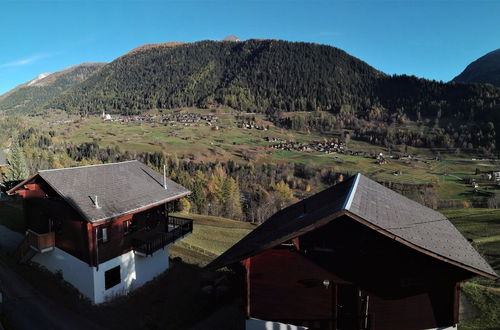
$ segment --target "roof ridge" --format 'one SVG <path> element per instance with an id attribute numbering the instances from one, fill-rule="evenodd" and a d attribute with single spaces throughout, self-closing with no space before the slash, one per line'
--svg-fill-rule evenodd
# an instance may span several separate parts
<path id="1" fill-rule="evenodd" d="M 42 170 L 38 170 L 38 173 L 51 172 L 56 171 L 69 170 L 74 169 L 78 169 L 90 167 L 104 166 L 108 165 L 112 165 L 128 163 L 135 162 L 140 162 L 137 160 L 128 160 L 130 161 L 117 162 L 111 163 L 95 164 L 80 166 L 71 167 L 63 168 L 50 169 Z"/>
<path id="2" fill-rule="evenodd" d="M 403 199 L 407 202 L 411 203 L 415 205 L 423 207 L 427 209 L 427 211 L 435 214 L 441 217 L 445 217 L 448 221 L 449 219 L 437 210 L 431 208 L 419 202 L 408 197 L 403 194 L 396 191 L 384 185 L 383 182 L 387 182 L 385 181 L 379 182 L 376 180 L 361 174 L 362 173 L 358 173 L 362 178 L 363 176 L 364 181 L 370 181 L 374 183 L 384 189 L 384 190 L 396 195 Z"/>
<path id="3" fill-rule="evenodd" d="M 358 185 L 361 174 L 361 173 L 358 172 L 355 177 L 354 182 L 351 187 L 348 193 L 348 196 L 345 201 L 342 207 L 342 209 L 349 210 L 350 207 L 352 203 L 353 198 L 356 192 L 357 186 Z"/>

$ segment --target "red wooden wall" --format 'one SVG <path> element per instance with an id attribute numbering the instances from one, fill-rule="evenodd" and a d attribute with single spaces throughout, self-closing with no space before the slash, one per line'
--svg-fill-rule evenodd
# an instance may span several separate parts
<path id="1" fill-rule="evenodd" d="M 458 323 L 458 288 L 460 282 L 472 275 L 468 272 L 423 254 L 370 229 L 350 218 L 345 217 L 336 220 L 332 223 L 295 239 L 289 246 L 267 250 L 244 261 L 247 272 L 248 317 L 279 321 L 300 325 L 310 324 L 310 320 L 335 320 L 337 329 L 363 329 L 365 325 L 370 329 L 422 329 L 449 326 Z M 325 278 L 332 283 L 328 290 L 322 283 Z M 367 319 L 363 319 L 367 310 Z"/>

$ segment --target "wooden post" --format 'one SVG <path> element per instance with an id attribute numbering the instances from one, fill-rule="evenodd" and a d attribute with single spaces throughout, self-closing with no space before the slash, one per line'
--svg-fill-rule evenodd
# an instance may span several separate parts
<path id="1" fill-rule="evenodd" d="M 247 318 L 250 318 L 251 314 L 250 297 L 250 287 L 251 289 L 250 280 L 251 258 L 251 256 L 244 261 L 244 264 L 246 272 L 246 314 Z"/>
<path id="2" fill-rule="evenodd" d="M 460 304 L 461 286 L 462 282 L 460 281 L 456 283 L 454 287 L 454 309 L 453 311 L 454 323 L 457 324 L 459 323 Z"/>

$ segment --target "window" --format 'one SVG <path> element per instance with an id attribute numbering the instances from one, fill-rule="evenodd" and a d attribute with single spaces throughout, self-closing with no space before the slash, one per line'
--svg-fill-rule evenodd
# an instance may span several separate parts
<path id="1" fill-rule="evenodd" d="M 106 228 L 102 228 L 102 242 L 107 242 L 108 240 L 108 229 Z"/>
<path id="2" fill-rule="evenodd" d="M 127 220 L 123 222 L 123 231 L 124 235 L 125 235 L 129 234 L 131 229 L 130 226 L 130 220 Z"/>
<path id="3" fill-rule="evenodd" d="M 111 288 L 117 285 L 121 282 L 120 271 L 120 266 L 117 266 L 105 272 L 105 288 L 106 290 Z"/>
<path id="4" fill-rule="evenodd" d="M 108 241 L 108 228 L 106 227 L 99 227 L 97 233 L 98 231 L 98 239 L 99 243 L 104 243 Z"/>

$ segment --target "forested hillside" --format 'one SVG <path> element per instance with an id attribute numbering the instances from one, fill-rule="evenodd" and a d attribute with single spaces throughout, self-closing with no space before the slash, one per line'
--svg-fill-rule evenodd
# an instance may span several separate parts
<path id="1" fill-rule="evenodd" d="M 243 42 L 221 42 L 205 41 L 196 43 L 159 45 L 139 48 L 117 59 L 81 84 L 62 94 L 49 103 L 50 107 L 82 114 L 108 112 L 132 114 L 151 109 L 166 109 L 190 106 L 208 108 L 222 105 L 245 111 L 266 113 L 275 122 L 287 127 L 294 120 L 301 120 L 303 128 L 327 131 L 332 128 L 356 130 L 356 137 L 380 144 L 403 143 L 416 146 L 439 146 L 467 149 L 481 147 L 488 151 L 494 150 L 500 133 L 500 89 L 487 85 L 436 82 L 409 76 L 389 76 L 378 71 L 361 61 L 336 48 L 323 45 L 270 40 L 250 40 Z M 320 120 L 311 120 L 282 114 L 296 111 L 317 112 L 325 112 L 326 117 Z M 395 125 L 414 128 L 399 130 L 389 129 Z"/>
<path id="2" fill-rule="evenodd" d="M 27 113 L 41 108 L 46 103 L 62 92 L 82 82 L 99 69 L 106 63 L 85 63 L 80 65 L 74 66 L 61 71 L 37 78 L 29 82 L 16 87 L 16 88 L 0 96 L 0 111 L 20 113 Z"/>
<path id="3" fill-rule="evenodd" d="M 98 74 L 51 103 L 53 107 L 82 112 L 116 111 L 130 113 L 145 109 L 190 106 L 207 107 L 221 104 L 245 111 L 260 111 L 265 112 L 304 110 L 331 110 L 342 104 L 351 104 L 357 107 L 365 107 L 363 103 L 375 79 L 383 75 L 361 61 L 336 48 L 316 44 L 263 40 L 251 40 L 246 42 L 215 42 L 207 41 L 170 47 L 146 47 L 121 57 L 106 67 Z"/>
<path id="4" fill-rule="evenodd" d="M 453 79 L 453 81 L 462 82 L 485 83 L 489 83 L 494 85 L 500 87 L 500 48 L 481 57 L 467 66 L 465 70 L 459 75 Z"/>

